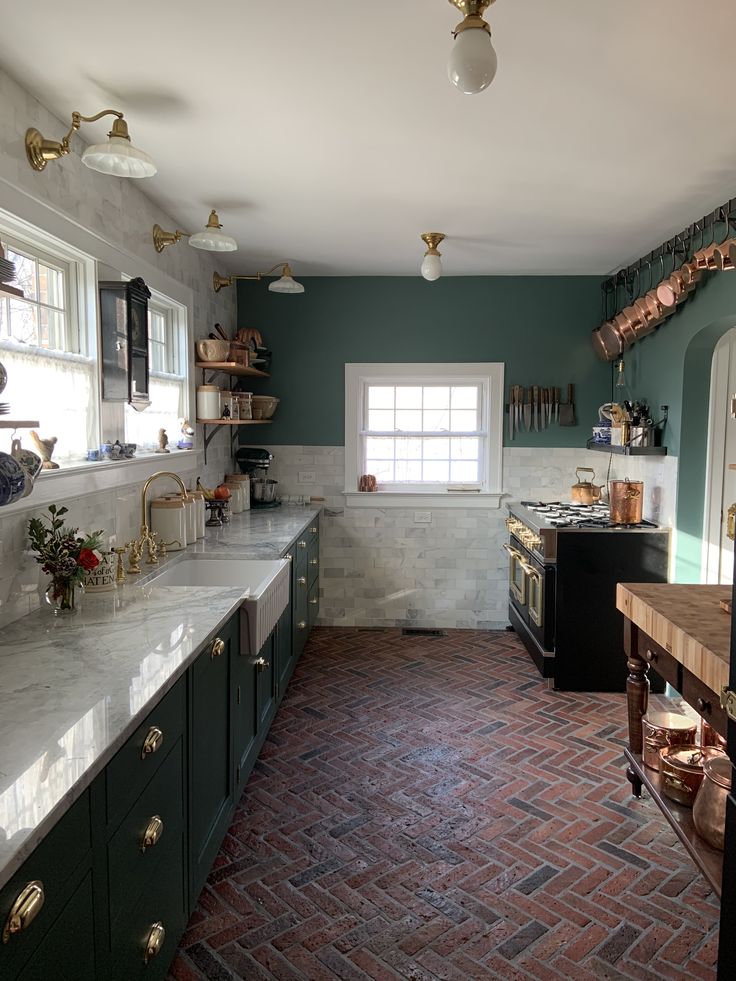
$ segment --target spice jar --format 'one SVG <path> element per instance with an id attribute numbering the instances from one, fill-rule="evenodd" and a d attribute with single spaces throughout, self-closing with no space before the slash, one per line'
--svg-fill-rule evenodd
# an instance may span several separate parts
<path id="1" fill-rule="evenodd" d="M 727 798 L 731 788 L 731 762 L 726 754 L 718 754 L 704 763 L 704 777 L 693 808 L 693 819 L 697 832 L 709 845 L 723 852 L 724 846 L 725 824 Z"/>

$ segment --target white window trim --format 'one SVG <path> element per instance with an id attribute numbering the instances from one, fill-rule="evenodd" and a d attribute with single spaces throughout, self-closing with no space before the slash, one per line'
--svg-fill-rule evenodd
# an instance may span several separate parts
<path id="1" fill-rule="evenodd" d="M 504 363 L 477 363 L 419 363 L 405 364 L 365 363 L 345 365 L 345 498 L 346 506 L 368 508 L 431 506 L 446 508 L 499 508 L 503 494 L 502 478 L 504 392 Z M 421 379 L 424 384 L 444 384 L 463 381 L 485 384 L 488 395 L 484 407 L 483 427 L 487 432 L 482 487 L 480 491 L 457 491 L 419 488 L 414 484 L 405 491 L 394 489 L 370 493 L 357 491 L 359 477 L 362 473 L 361 436 L 364 388 L 367 383 L 392 385 L 412 382 Z"/>

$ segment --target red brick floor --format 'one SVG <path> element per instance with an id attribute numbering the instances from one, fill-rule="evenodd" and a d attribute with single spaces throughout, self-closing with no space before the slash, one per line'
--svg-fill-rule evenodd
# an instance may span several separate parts
<path id="1" fill-rule="evenodd" d="M 300 662 L 171 969 L 170 979 L 413 979 L 714 979 L 717 944 L 717 903 L 652 802 L 630 798 L 623 765 L 624 696 L 559 693 L 547 690 L 513 634 L 453 630 L 446 638 L 404 637 L 396 630 L 317 629 Z"/>

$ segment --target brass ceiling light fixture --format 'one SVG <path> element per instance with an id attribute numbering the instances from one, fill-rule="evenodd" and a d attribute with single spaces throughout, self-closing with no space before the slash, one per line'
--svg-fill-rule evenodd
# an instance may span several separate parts
<path id="1" fill-rule="evenodd" d="M 106 143 L 91 145 L 84 150 L 81 158 L 83 163 L 92 170 L 108 175 L 130 178 L 141 178 L 153 176 L 158 170 L 151 157 L 131 143 L 127 125 L 122 112 L 106 109 L 92 116 L 83 116 L 78 112 L 73 112 L 70 129 L 60 141 L 47 140 L 37 129 L 32 127 L 27 130 L 25 140 L 27 158 L 32 169 L 39 172 L 43 171 L 49 161 L 68 155 L 71 151 L 70 143 L 73 134 L 79 130 L 82 122 L 94 122 L 105 116 L 111 115 L 115 117 Z"/>
<path id="2" fill-rule="evenodd" d="M 226 287 L 232 286 L 236 280 L 249 280 L 260 281 L 263 277 L 273 274 L 275 270 L 281 269 L 281 276 L 268 286 L 269 291 L 277 293 L 296 294 L 305 292 L 305 286 L 293 279 L 291 268 L 288 262 L 279 262 L 266 272 L 247 275 L 223 276 L 216 272 L 213 275 L 213 288 L 216 293 Z"/>
<path id="3" fill-rule="evenodd" d="M 438 246 L 445 238 L 444 233 L 434 232 L 429 232 L 421 234 L 421 238 L 427 246 L 421 266 L 421 274 L 425 280 L 432 282 L 440 278 L 442 274 L 441 254 L 438 250 Z"/>
<path id="4" fill-rule="evenodd" d="M 476 94 L 486 89 L 494 79 L 497 69 L 497 56 L 492 44 L 490 27 L 483 17 L 484 10 L 495 0 L 449 0 L 463 15 L 464 19 L 455 28 L 453 32 L 454 42 L 448 63 L 448 78 L 463 94 Z"/>
<path id="5" fill-rule="evenodd" d="M 190 246 L 207 251 L 218 252 L 228 252 L 237 250 L 237 243 L 234 238 L 221 232 L 222 225 L 216 211 L 212 209 L 207 223 L 203 231 L 191 234 L 177 229 L 173 232 L 164 231 L 158 223 L 153 226 L 152 235 L 155 250 L 160 254 L 168 246 L 176 244 L 184 237 L 188 238 Z"/>

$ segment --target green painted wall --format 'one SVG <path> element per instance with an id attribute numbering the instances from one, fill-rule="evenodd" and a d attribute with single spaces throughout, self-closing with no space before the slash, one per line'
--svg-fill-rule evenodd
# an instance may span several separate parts
<path id="1" fill-rule="evenodd" d="M 502 361 L 506 363 L 506 388 L 513 384 L 566 387 L 568 382 L 575 383 L 578 426 L 522 434 L 514 446 L 583 446 L 597 415 L 597 406 L 610 398 L 610 368 L 594 359 L 589 334 L 600 318 L 600 280 L 595 277 L 447 277 L 431 284 L 417 277 L 360 277 L 304 278 L 305 294 L 291 296 L 268 293 L 266 282 L 238 282 L 238 327 L 257 327 L 273 352 L 272 379 L 254 383 L 254 390 L 278 395 L 282 400 L 272 425 L 246 434 L 255 444 L 338 445 L 344 444 L 344 366 L 346 362 L 425 362 Z"/>
<path id="2" fill-rule="evenodd" d="M 635 346 L 625 356 L 627 380 L 636 398 L 646 394 L 653 406 L 670 405 L 670 414 L 665 439 L 669 452 L 680 457 L 677 512 L 678 546 L 676 577 L 681 582 L 699 582 L 706 474 L 706 461 L 711 362 L 714 349 L 719 338 L 736 323 L 736 274 L 713 273 L 658 331 Z"/>

